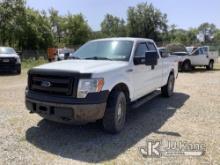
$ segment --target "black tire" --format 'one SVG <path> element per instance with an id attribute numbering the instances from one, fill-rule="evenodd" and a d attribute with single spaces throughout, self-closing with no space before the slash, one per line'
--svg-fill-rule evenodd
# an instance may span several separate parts
<path id="1" fill-rule="evenodd" d="M 20 76 L 21 72 L 21 66 L 18 66 L 17 71 L 16 69 L 16 74 L 19 74 Z"/>
<path id="2" fill-rule="evenodd" d="M 104 115 L 103 122 L 103 129 L 109 133 L 115 134 L 120 132 L 123 128 L 125 123 L 126 117 L 126 113 L 127 105 L 126 98 L 124 93 L 120 91 L 112 91 L 110 95 L 107 103 L 107 107 Z"/>
<path id="3" fill-rule="evenodd" d="M 214 62 L 212 60 L 211 62 L 210 60 L 209 65 L 206 66 L 206 69 L 209 70 L 213 70 L 214 66 Z"/>
<path id="4" fill-rule="evenodd" d="M 169 76 L 167 84 L 161 88 L 161 92 L 164 97 L 171 97 L 172 96 L 174 92 L 174 88 L 175 80 L 174 74 L 170 74 L 170 76 Z"/>
<path id="5" fill-rule="evenodd" d="M 185 61 L 182 66 L 182 71 L 187 71 L 185 72 L 191 71 L 192 68 L 191 63 L 190 61 Z"/>

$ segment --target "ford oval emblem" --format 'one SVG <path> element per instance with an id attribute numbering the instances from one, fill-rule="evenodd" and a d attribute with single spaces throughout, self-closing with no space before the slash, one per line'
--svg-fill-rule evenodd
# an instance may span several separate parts
<path id="1" fill-rule="evenodd" d="M 41 84 L 42 87 L 50 87 L 51 86 L 51 82 L 47 81 L 42 81 Z"/>

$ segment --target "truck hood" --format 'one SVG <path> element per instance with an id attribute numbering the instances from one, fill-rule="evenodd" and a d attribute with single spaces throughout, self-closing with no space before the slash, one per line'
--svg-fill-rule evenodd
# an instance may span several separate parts
<path id="1" fill-rule="evenodd" d="M 12 58 L 12 57 L 16 58 L 20 57 L 16 54 L 0 54 L 0 58 Z"/>
<path id="2" fill-rule="evenodd" d="M 56 62 L 51 63 L 42 65 L 34 68 L 35 69 L 42 69 L 55 70 L 66 71 L 70 71 L 82 73 L 100 73 L 116 69 L 122 68 L 128 65 L 128 62 L 122 61 L 115 61 L 97 60 L 77 60 L 73 59 L 75 60 L 67 60 Z"/>

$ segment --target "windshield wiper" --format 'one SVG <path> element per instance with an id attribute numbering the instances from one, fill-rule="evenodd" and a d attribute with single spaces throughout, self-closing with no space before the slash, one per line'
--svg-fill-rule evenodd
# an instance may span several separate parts
<path id="1" fill-rule="evenodd" d="M 67 58 L 72 59 L 81 59 L 78 57 L 74 56 L 70 56 Z"/>
<path id="2" fill-rule="evenodd" d="M 84 59 L 98 60 L 113 60 L 106 57 L 101 57 L 95 56 L 93 57 L 89 57 Z"/>

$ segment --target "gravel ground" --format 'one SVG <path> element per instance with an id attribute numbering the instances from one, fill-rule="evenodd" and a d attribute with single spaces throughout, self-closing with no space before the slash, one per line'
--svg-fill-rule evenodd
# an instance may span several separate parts
<path id="1" fill-rule="evenodd" d="M 174 96 L 170 98 L 166 98 L 158 97 L 147 103 L 141 107 L 128 113 L 126 128 L 119 135 L 113 135 L 105 134 L 100 128 L 99 124 L 96 123 L 83 126 L 71 126 L 44 121 L 38 116 L 29 114 L 24 105 L 24 92 L 27 78 L 25 71 L 21 76 L 9 75 L 0 75 L 0 164 L 4 165 L 9 164 L 23 165 L 38 164 L 81 164 L 92 163 L 115 164 L 213 164 L 220 164 L 220 69 L 209 71 L 200 69 L 190 73 L 180 73 L 176 83 L 176 92 Z M 200 143 L 205 144 L 206 151 L 203 156 L 199 157 L 175 156 L 177 157 L 146 158 L 141 155 L 139 148 L 146 145 L 146 140 L 181 141 L 196 144 Z"/>

